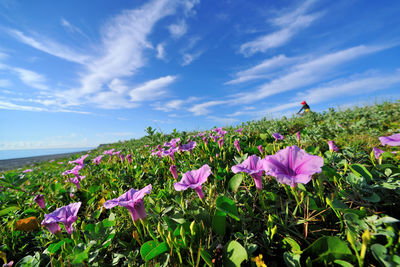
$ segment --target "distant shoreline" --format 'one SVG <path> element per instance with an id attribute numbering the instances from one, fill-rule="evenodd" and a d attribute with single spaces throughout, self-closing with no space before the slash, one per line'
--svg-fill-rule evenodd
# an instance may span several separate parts
<path id="1" fill-rule="evenodd" d="M 77 152 L 73 152 L 48 155 L 39 156 L 27 157 L 10 159 L 0 160 L 0 171 L 5 171 L 15 169 L 29 165 L 35 163 L 39 163 L 39 162 L 54 160 L 62 158 L 68 158 L 69 156 L 77 154 L 87 152 L 85 151 L 81 151 Z"/>

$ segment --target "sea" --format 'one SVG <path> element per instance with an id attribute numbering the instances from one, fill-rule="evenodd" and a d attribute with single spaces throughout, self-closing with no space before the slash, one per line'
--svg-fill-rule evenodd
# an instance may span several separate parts
<path id="1" fill-rule="evenodd" d="M 59 154 L 66 153 L 70 153 L 86 151 L 93 149 L 95 149 L 92 147 L 85 147 L 81 148 L 61 148 L 39 149 L 29 149 L 7 150 L 0 150 L 0 160 L 11 159 L 20 158 L 31 157 L 49 155 Z"/>

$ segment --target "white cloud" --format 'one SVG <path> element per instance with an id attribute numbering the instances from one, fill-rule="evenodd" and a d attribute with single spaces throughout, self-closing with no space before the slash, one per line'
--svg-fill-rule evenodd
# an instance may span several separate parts
<path id="1" fill-rule="evenodd" d="M 137 102 L 148 101 L 153 100 L 158 98 L 166 93 L 165 88 L 166 87 L 175 81 L 177 77 L 175 76 L 166 76 L 153 80 L 149 81 L 140 86 L 133 89 L 129 92 L 130 97 L 132 102 Z"/>
<path id="2" fill-rule="evenodd" d="M 367 46 L 361 45 L 358 46 L 323 55 L 305 62 L 295 65 L 286 73 L 269 82 L 265 83 L 259 87 L 259 89 L 253 92 L 241 93 L 234 96 L 236 99 L 232 100 L 232 103 L 249 103 L 263 99 L 269 96 L 304 87 L 312 84 L 316 82 L 320 82 L 325 80 L 332 76 L 332 71 L 335 67 L 359 57 L 389 48 L 386 46 Z"/>
<path id="3" fill-rule="evenodd" d="M 63 18 L 61 18 L 61 25 L 64 27 L 69 31 L 73 33 L 79 33 L 79 34 L 84 36 L 87 37 L 79 28 L 71 24 L 70 22 Z"/>
<path id="4" fill-rule="evenodd" d="M 43 90 L 48 90 L 48 88 L 46 84 L 45 86 L 46 79 L 44 76 L 33 71 L 21 68 L 12 68 L 13 71 L 17 73 L 22 82 L 31 87 Z"/>
<path id="5" fill-rule="evenodd" d="M 43 36 L 39 36 L 35 38 L 26 35 L 20 31 L 12 29 L 9 29 L 8 32 L 14 37 L 20 41 L 37 49 L 44 52 L 49 54 L 63 59 L 68 61 L 77 63 L 84 64 L 89 61 L 89 57 L 83 54 L 81 54 L 64 45 L 51 40 Z"/>
<path id="6" fill-rule="evenodd" d="M 181 64 L 182 66 L 186 66 L 190 64 L 200 56 L 203 52 L 201 51 L 196 51 L 198 52 L 190 53 L 184 53 L 182 58 L 182 62 Z"/>
<path id="7" fill-rule="evenodd" d="M 279 55 L 265 60 L 259 64 L 248 69 L 240 71 L 235 74 L 236 78 L 225 83 L 226 84 L 237 84 L 257 79 L 265 78 L 269 78 L 276 74 L 277 69 L 279 69 L 290 64 L 295 62 L 299 60 L 299 58 L 289 58 L 284 55 Z"/>
<path id="8" fill-rule="evenodd" d="M 315 2 L 314 0 L 310 0 L 305 2 L 295 10 L 289 13 L 284 14 L 271 20 L 272 24 L 281 29 L 266 35 L 261 36 L 252 41 L 242 44 L 240 48 L 240 52 L 247 56 L 253 55 L 258 52 L 264 52 L 271 48 L 273 48 L 281 46 L 288 42 L 297 32 L 311 25 L 311 23 L 321 16 L 323 14 L 321 13 L 305 14 L 313 2 Z"/>
<path id="9" fill-rule="evenodd" d="M 157 52 L 156 58 L 157 57 L 159 59 L 164 60 L 166 59 L 165 50 L 165 45 L 163 43 L 159 43 L 161 44 L 158 44 L 156 48 Z"/>
<path id="10" fill-rule="evenodd" d="M 230 101 L 217 101 L 213 100 L 215 101 L 210 101 L 199 104 L 197 104 L 190 108 L 188 110 L 197 116 L 201 115 L 205 115 L 211 113 L 210 107 L 215 106 L 226 104 L 230 103 L 228 102 Z"/>
<path id="11" fill-rule="evenodd" d="M 190 97 L 184 100 L 180 99 L 171 100 L 164 103 L 165 102 L 158 102 L 152 105 L 155 110 L 160 110 L 166 112 L 170 112 L 174 110 L 177 110 L 182 109 L 187 106 L 194 102 L 199 100 L 199 98 L 195 97 Z"/>
<path id="12" fill-rule="evenodd" d="M 181 20 L 175 24 L 171 24 L 168 28 L 169 31 L 173 38 L 177 39 L 183 36 L 187 31 L 187 26 L 185 21 L 183 20 Z"/>
<path id="13" fill-rule="evenodd" d="M 15 104 L 10 102 L 2 101 L 0 99 L 0 109 L 9 110 L 13 110 L 30 111 L 47 111 L 46 109 L 38 107 L 28 106 Z"/>

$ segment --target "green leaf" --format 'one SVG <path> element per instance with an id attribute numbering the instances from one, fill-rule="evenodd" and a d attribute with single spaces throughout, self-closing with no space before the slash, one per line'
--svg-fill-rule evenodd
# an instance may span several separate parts
<path id="1" fill-rule="evenodd" d="M 241 244 L 236 241 L 231 241 L 225 246 L 224 251 L 224 255 L 226 259 L 226 263 L 225 266 L 238 266 L 240 267 L 242 262 L 248 258 L 248 257 L 247 253 L 245 249 Z"/>
<path id="2" fill-rule="evenodd" d="M 295 254 L 287 252 L 284 252 L 283 256 L 286 266 L 291 267 L 301 267 L 300 260 L 300 256 L 299 254 Z"/>
<path id="3" fill-rule="evenodd" d="M 226 213 L 222 212 L 218 210 L 215 210 L 215 213 L 212 220 L 212 227 L 215 232 L 220 235 L 223 236 L 225 235 L 226 225 Z"/>
<path id="4" fill-rule="evenodd" d="M 72 264 L 80 264 L 86 260 L 87 258 L 88 260 L 88 254 L 86 250 L 82 252 L 77 254 L 78 255 L 74 255 L 73 259 Z"/>
<path id="5" fill-rule="evenodd" d="M 217 209 L 225 213 L 234 219 L 238 221 L 240 220 L 238 216 L 238 212 L 235 204 L 234 201 L 224 196 L 219 196 L 216 201 L 216 205 Z"/>
<path id="6" fill-rule="evenodd" d="M 354 174 L 360 177 L 363 177 L 371 181 L 373 180 L 373 176 L 372 175 L 363 165 L 359 164 L 354 164 L 350 165 L 350 168 Z"/>
<path id="7" fill-rule="evenodd" d="M 301 253 L 301 249 L 300 246 L 295 240 L 290 237 L 286 237 L 282 240 L 283 242 L 284 243 L 289 244 L 291 247 L 291 251 L 296 254 L 300 254 Z"/>
<path id="8" fill-rule="evenodd" d="M 207 265 L 212 267 L 213 266 L 212 259 L 210 255 L 207 251 L 202 248 L 200 252 L 200 254 L 202 258 L 206 263 Z"/>
<path id="9" fill-rule="evenodd" d="M 38 267 L 40 263 L 37 258 L 30 255 L 21 259 L 16 265 L 16 266 L 23 267 Z"/>
<path id="10" fill-rule="evenodd" d="M 0 217 L 6 215 L 12 211 L 18 210 L 21 209 L 17 206 L 10 206 L 2 210 L 0 210 Z"/>
<path id="11" fill-rule="evenodd" d="M 58 243 L 54 243 L 50 245 L 49 246 L 47 249 L 47 251 L 51 254 L 53 254 L 57 252 L 62 246 L 63 244 L 64 246 L 65 241 L 63 240 L 59 241 Z"/>
<path id="12" fill-rule="evenodd" d="M 142 257 L 145 261 L 149 261 L 159 255 L 168 251 L 168 247 L 166 242 L 159 243 L 156 241 L 149 241 L 142 245 L 140 252 Z"/>
<path id="13" fill-rule="evenodd" d="M 306 257 L 310 256 L 315 259 L 316 262 L 331 262 L 335 260 L 341 259 L 346 260 L 352 260 L 353 256 L 351 251 L 348 247 L 346 243 L 339 238 L 335 236 L 323 236 L 315 241 L 308 247 L 304 250 L 302 255 Z"/>
<path id="14" fill-rule="evenodd" d="M 354 265 L 346 261 L 342 260 L 336 260 L 333 262 L 339 265 L 339 266 L 348 267 L 353 267 Z"/>
<path id="15" fill-rule="evenodd" d="M 235 175 L 230 179 L 230 180 L 228 184 L 229 188 L 234 192 L 236 193 L 238 189 L 241 184 L 243 179 L 243 175 L 240 173 Z"/>
<path id="16" fill-rule="evenodd" d="M 157 247 L 158 244 L 160 244 L 156 241 L 152 240 L 145 243 L 141 246 L 140 253 L 143 260 L 145 260 L 146 256 L 150 253 L 150 251 Z"/>

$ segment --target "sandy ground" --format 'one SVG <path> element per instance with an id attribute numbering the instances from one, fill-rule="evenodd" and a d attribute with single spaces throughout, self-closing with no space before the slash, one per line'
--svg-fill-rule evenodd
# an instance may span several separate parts
<path id="1" fill-rule="evenodd" d="M 53 159 L 67 158 L 72 155 L 83 153 L 84 152 L 75 152 L 71 153 L 67 153 L 50 155 L 41 156 L 29 157 L 12 159 L 0 160 L 0 171 L 15 169 L 26 166 L 28 168 L 30 164 L 36 163 L 44 161 L 49 161 Z"/>

